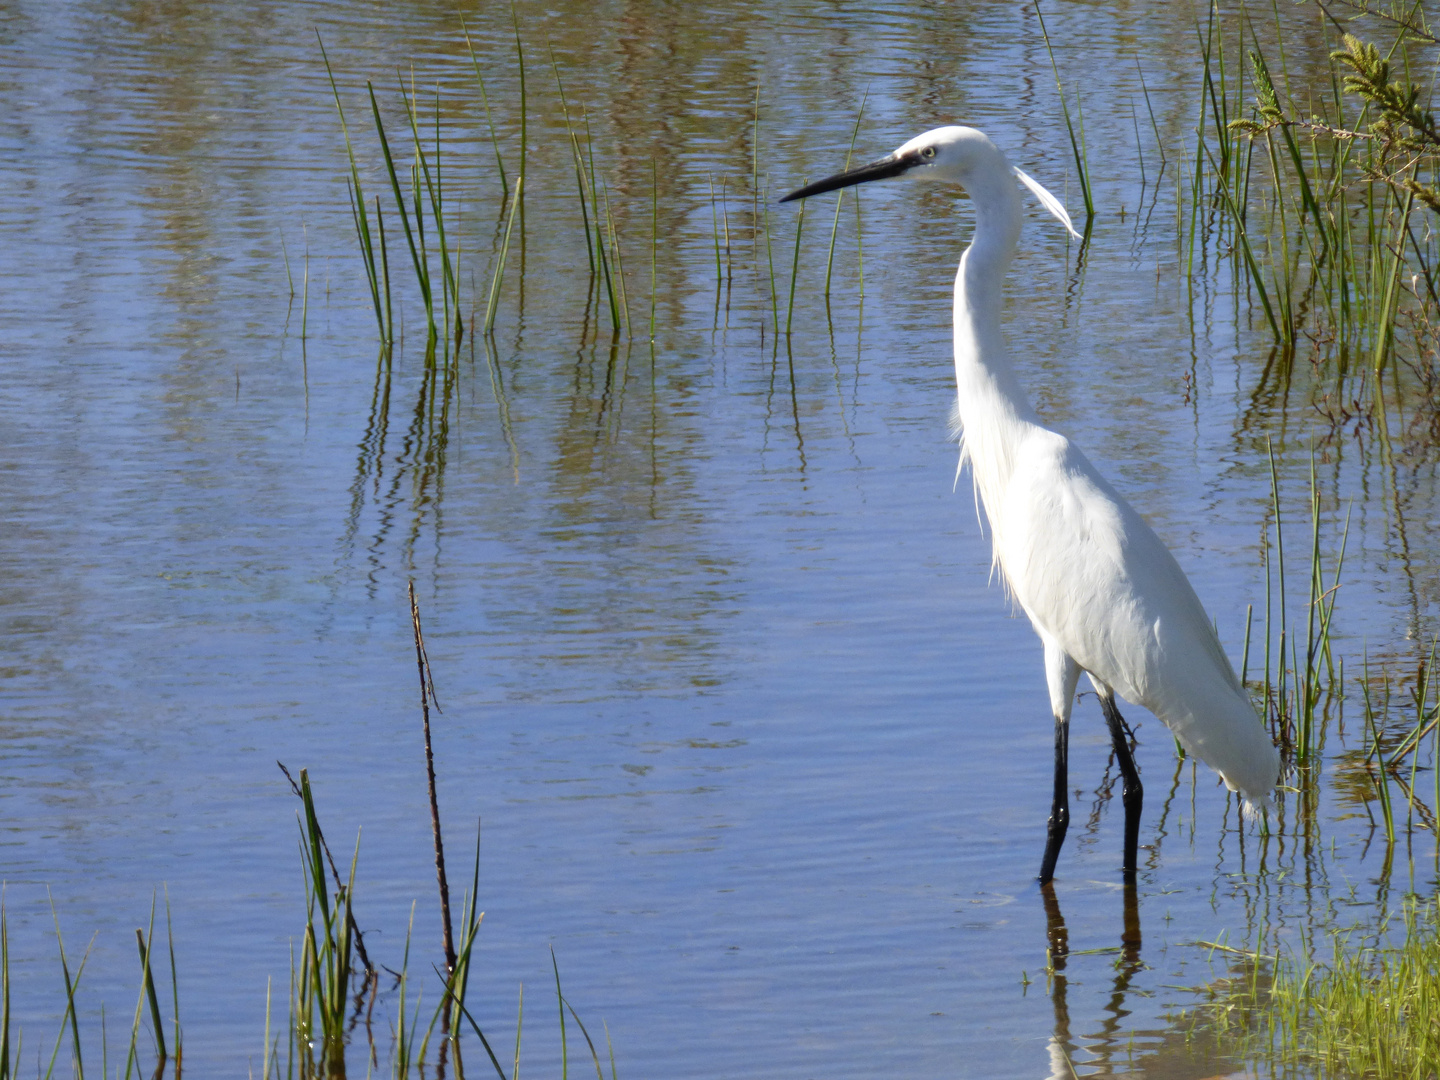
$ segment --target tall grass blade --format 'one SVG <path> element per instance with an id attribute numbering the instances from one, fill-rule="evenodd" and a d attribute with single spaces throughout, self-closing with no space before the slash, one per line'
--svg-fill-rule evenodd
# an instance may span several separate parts
<path id="1" fill-rule="evenodd" d="M 151 964 L 151 946 L 153 942 L 153 902 L 152 905 L 152 933 L 148 935 L 137 927 L 136 932 L 137 943 L 142 969 L 142 986 L 149 1008 L 159 1058 L 162 1063 L 168 1059 L 164 1030 Z"/>
<path id="2" fill-rule="evenodd" d="M 84 970 L 94 943 L 93 936 L 72 979 L 57 914 L 52 897 L 50 903 L 56 934 L 66 994 L 66 1006 L 57 1040 L 45 1075 L 47 1079 L 52 1075 L 60 1047 L 64 1041 L 67 1025 L 72 1038 L 73 1065 L 78 1080 L 83 1080 L 84 1071 L 82 1049 L 75 999 Z"/>
<path id="3" fill-rule="evenodd" d="M 528 108 L 525 66 L 516 6 L 512 0 L 512 21 L 514 29 L 520 98 L 520 152 L 516 193 L 517 202 L 523 203 L 523 191 L 528 155 Z M 522 208 L 521 215 L 521 242 L 523 248 L 524 240 L 524 213 Z"/>
<path id="4" fill-rule="evenodd" d="M 8 921 L 3 898 L 0 898 L 0 1080 L 15 1080 L 15 1074 L 18 1069 L 18 1054 L 13 1068 L 11 1061 L 10 1029 L 11 1025 L 11 1005 L 8 939 Z"/>
<path id="5" fill-rule="evenodd" d="M 505 231 L 503 243 L 493 276 L 487 304 L 484 326 L 484 332 L 489 335 L 493 330 L 499 295 L 500 286 L 510 245 L 511 236 L 517 212 L 521 204 L 524 183 L 523 179 L 517 180 L 515 200 L 512 204 Z"/>
<path id="6" fill-rule="evenodd" d="M 1366 727 L 1372 741 L 1371 750 L 1376 762 L 1374 782 L 1382 813 L 1388 844 L 1393 847 L 1395 840 L 1394 816 L 1388 780 L 1387 766 L 1370 696 L 1370 681 L 1368 669 L 1368 649 L 1364 663 L 1362 687 Z"/>
<path id="7" fill-rule="evenodd" d="M 341 125 L 350 169 L 350 182 L 353 188 L 355 212 L 355 225 L 377 320 L 382 341 L 388 340 L 385 317 L 382 311 L 378 279 L 376 274 L 375 255 L 366 212 L 364 192 L 338 89 L 328 57 L 317 29 L 316 34 Z M 293 299 L 294 292 L 292 279 L 291 284 L 291 295 Z M 286 262 L 288 279 L 289 273 L 287 253 Z"/>
<path id="8" fill-rule="evenodd" d="M 553 48 L 550 48 L 550 55 L 558 93 L 562 109 L 562 114 L 571 145 L 583 224 L 586 240 L 587 258 L 592 279 L 596 272 L 595 252 L 590 231 L 590 220 L 585 179 L 585 161 L 572 123 L 567 100 Z"/>
<path id="9" fill-rule="evenodd" d="M 798 270 L 804 214 L 804 202 L 802 201 L 798 212 L 792 263 L 792 269 L 787 306 L 787 317 L 785 331 L 787 338 L 791 333 L 795 295 L 798 276 Z"/>
<path id="10" fill-rule="evenodd" d="M 556 957 L 552 946 L 550 950 L 552 958 L 552 967 L 554 974 L 556 989 L 560 1028 L 562 1059 L 562 1071 L 561 1080 L 568 1080 L 568 1043 L 566 1035 L 565 1012 L 565 1000 L 562 992 Z"/>
<path id="11" fill-rule="evenodd" d="M 614 280 L 618 286 L 620 309 L 623 315 L 625 329 L 627 338 L 633 338 L 623 262 L 607 184 L 602 180 L 601 192 L 604 198 L 605 214 L 608 236 L 614 264 Z"/>
<path id="12" fill-rule="evenodd" d="M 847 189 L 842 188 L 838 193 L 828 250 L 824 290 L 824 294 L 828 301 L 831 291 L 831 283 L 835 250 L 841 211 Z M 852 135 L 845 160 L 843 171 L 848 170 L 868 99 L 869 85 L 866 86 L 852 131 Z"/>
<path id="13" fill-rule="evenodd" d="M 498 176 L 502 185 L 502 199 L 508 198 L 509 186 L 489 103 L 485 84 L 463 15 L 459 15 L 460 20 L 468 51 L 482 97 L 482 102 L 496 163 Z"/>
<path id="14" fill-rule="evenodd" d="M 723 282 L 723 276 L 720 252 L 720 230 L 715 190 L 712 173 L 708 177 L 709 184 L 712 222 L 712 237 L 714 248 L 715 263 L 717 280 L 717 292 Z"/>
<path id="15" fill-rule="evenodd" d="M 1072 120 L 1068 104 L 1068 99 L 1059 75 L 1052 44 L 1043 17 L 1040 4 L 1037 0 L 1035 8 L 1062 105 L 1062 112 L 1072 150 L 1087 216 L 1085 232 L 1089 232 L 1094 214 L 1094 205 L 1087 165 L 1087 155 L 1083 147 L 1083 129 L 1078 137 L 1075 124 Z M 1077 91 L 1077 109 L 1079 100 Z"/>
<path id="16" fill-rule="evenodd" d="M 597 1080 L 605 1080 L 597 1050 L 594 1043 L 580 1018 L 569 1001 L 565 1000 L 564 1005 L 571 1015 L 582 1034 L 592 1055 L 592 1060 L 597 1072 Z"/>
<path id="17" fill-rule="evenodd" d="M 650 294 L 649 340 L 653 343 L 655 339 L 658 233 L 658 167 L 656 159 L 652 156 L 652 220 Z M 716 258 L 717 272 L 717 288 L 719 281 L 719 257 L 717 236 Z M 712 226 L 714 223 L 713 179 L 711 183 L 712 205 Z"/>
<path id="18" fill-rule="evenodd" d="M 406 205 L 406 198 L 402 191 L 394 161 L 372 84 L 366 83 L 374 121 L 392 190 L 400 216 L 428 320 L 429 342 L 432 346 L 438 333 L 434 320 L 434 305 L 428 266 L 421 253 Z"/>
<path id="19" fill-rule="evenodd" d="M 442 271 L 442 304 L 445 313 L 444 322 L 448 329 L 452 299 L 458 320 L 459 311 L 458 283 L 451 260 L 445 228 L 443 205 L 443 187 L 441 183 L 439 127 L 440 110 L 439 89 L 437 85 L 436 110 L 436 168 L 433 176 L 418 130 L 417 102 L 407 95 L 402 81 L 399 88 L 412 134 L 417 169 L 423 180 L 436 232 Z M 422 221 L 417 199 L 417 221 Z"/>

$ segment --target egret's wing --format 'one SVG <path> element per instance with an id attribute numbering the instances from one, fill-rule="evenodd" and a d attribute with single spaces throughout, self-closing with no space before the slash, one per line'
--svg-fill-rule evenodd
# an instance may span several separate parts
<path id="1" fill-rule="evenodd" d="M 1064 436 L 1041 430 L 1023 440 L 1007 490 L 994 539 L 1013 592 L 1035 624 L 1087 671 L 1125 698 L 1149 709 L 1164 722 L 1188 750 L 1213 767 L 1254 806 L 1265 806 L 1279 772 L 1279 756 L 1219 643 L 1213 627 L 1189 581 L 1159 537 Z"/>
<path id="2" fill-rule="evenodd" d="M 1146 704 L 1153 695 L 1153 682 L 1166 668 L 1173 652 L 1184 650 L 1190 663 L 1209 667 L 1227 684 L 1235 685 L 1233 671 L 1193 588 L 1164 543 L 1067 438 L 1046 431 L 1027 438 L 1008 487 L 997 537 L 1003 570 L 1026 613 L 1088 671 L 1105 680 L 1128 699 Z"/>

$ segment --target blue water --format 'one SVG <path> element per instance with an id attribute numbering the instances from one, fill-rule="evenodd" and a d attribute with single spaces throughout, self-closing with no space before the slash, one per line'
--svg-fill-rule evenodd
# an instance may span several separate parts
<path id="1" fill-rule="evenodd" d="M 466 884 L 477 818 L 483 820 L 480 945 L 471 1005 L 498 1047 L 513 1046 L 517 991 L 526 984 L 525 1072 L 559 1071 L 551 956 L 592 1035 L 608 1026 L 621 1076 L 1050 1076 L 1056 1032 L 1081 1075 L 1208 1076 L 1232 1068 L 1174 1018 L 1226 964 L 1194 941 L 1293 941 L 1299 929 L 1370 917 L 1435 882 L 1428 833 L 1390 881 L 1357 807 L 1327 801 L 1323 850 L 1244 835 L 1212 774 L 1177 766 L 1169 737 L 1136 709 L 1147 790 L 1138 962 L 1115 963 L 1123 935 L 1119 815 L 1097 794 L 1109 749 L 1093 698 L 1081 700 L 1072 747 L 1075 818 L 1055 889 L 1075 956 L 1047 983 L 1047 915 L 1035 882 L 1048 804 L 1051 732 L 1037 641 L 1003 597 L 949 431 L 949 285 L 967 227 L 965 202 L 900 188 L 862 194 L 863 299 L 853 200 L 841 216 L 829 317 L 821 295 L 833 202 L 808 209 L 789 346 L 784 342 L 795 209 L 770 205 L 771 253 L 754 234 L 751 168 L 774 195 L 840 167 L 867 86 L 856 154 L 874 157 L 936 122 L 974 122 L 1079 210 L 1050 63 L 1033 16 L 1010 4 L 854 13 L 811 4 L 649 10 L 617 5 L 520 6 L 530 98 L 525 247 L 510 252 L 492 359 L 467 331 L 439 424 L 426 417 L 422 317 L 390 204 L 391 267 L 407 330 L 385 389 L 346 200 L 344 147 L 311 26 L 325 37 L 371 195 L 387 198 L 361 87 L 376 78 L 396 141 L 395 65 L 441 99 L 467 320 L 489 291 L 501 194 L 458 20 L 450 10 L 342 5 L 21 5 L 3 33 L 0 431 L 0 634 L 0 847 L 23 1068 L 48 1063 L 65 1006 L 50 899 L 73 971 L 90 944 L 78 999 L 89 1069 L 99 1061 L 102 1001 L 111 1070 L 123 1054 L 139 982 L 133 939 L 158 889 L 171 903 L 187 1072 L 213 1076 L 260 1068 L 268 979 L 278 1024 L 305 911 L 292 794 L 274 762 L 308 770 L 337 856 L 360 837 L 356 911 L 373 956 L 398 969 L 413 902 L 412 975 L 433 1002 L 439 933 L 406 582 L 419 597 L 441 713 L 432 717 L 453 891 Z M 1074 437 L 1170 542 L 1238 661 L 1249 603 L 1262 619 L 1271 432 L 1290 518 L 1301 520 L 1316 422 L 1302 391 L 1286 406 L 1251 401 L 1268 348 L 1219 273 L 1189 288 L 1176 267 L 1174 162 L 1194 123 L 1194 31 L 1184 15 L 1074 4 L 1050 17 L 1067 86 L 1095 55 L 1119 55 L 1112 83 L 1081 90 L 1101 213 L 1084 259 L 1037 207 L 1013 271 L 1008 321 L 1020 374 L 1047 419 Z M 1396 469 L 1359 435 L 1319 443 L 1327 551 L 1355 500 L 1337 632 L 1347 651 L 1410 664 L 1436 622 L 1434 470 L 1424 453 Z M 546 39 L 551 40 L 574 115 L 588 112 L 623 254 L 632 331 L 612 347 L 608 313 L 587 299 L 586 248 Z M 518 146 L 518 93 L 508 12 L 467 13 L 512 175 Z M 1157 195 L 1155 134 L 1131 123 L 1140 55 L 1171 161 Z M 732 243 L 718 300 L 709 184 L 723 184 Z M 656 341 L 649 339 L 652 176 L 657 177 Z M 384 1057 L 397 1002 L 387 980 L 373 1028 Z"/>

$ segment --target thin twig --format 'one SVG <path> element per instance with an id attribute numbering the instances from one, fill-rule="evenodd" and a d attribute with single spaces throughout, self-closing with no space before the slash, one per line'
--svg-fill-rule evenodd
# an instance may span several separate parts
<path id="1" fill-rule="evenodd" d="M 428 659 L 424 644 L 419 611 L 413 581 L 408 583 L 408 591 L 419 675 L 428 789 L 435 851 L 435 859 L 441 906 L 443 938 L 447 972 L 454 973 L 457 959 L 453 941 L 448 882 L 446 871 L 437 795 L 431 736 L 429 704 L 434 701 L 438 712 L 439 704 L 435 697 Z M 449 1031 L 450 1004 L 447 1000 L 444 1017 L 444 1030 Z"/>

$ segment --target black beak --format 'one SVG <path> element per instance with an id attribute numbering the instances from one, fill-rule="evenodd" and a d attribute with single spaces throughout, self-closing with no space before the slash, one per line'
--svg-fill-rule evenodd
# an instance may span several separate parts
<path id="1" fill-rule="evenodd" d="M 855 168 L 805 186 L 781 198 L 779 202 L 783 203 L 816 195 L 865 182 L 899 176 L 921 162 L 918 154 L 910 153 L 902 156 L 889 155 L 872 163 Z"/>

